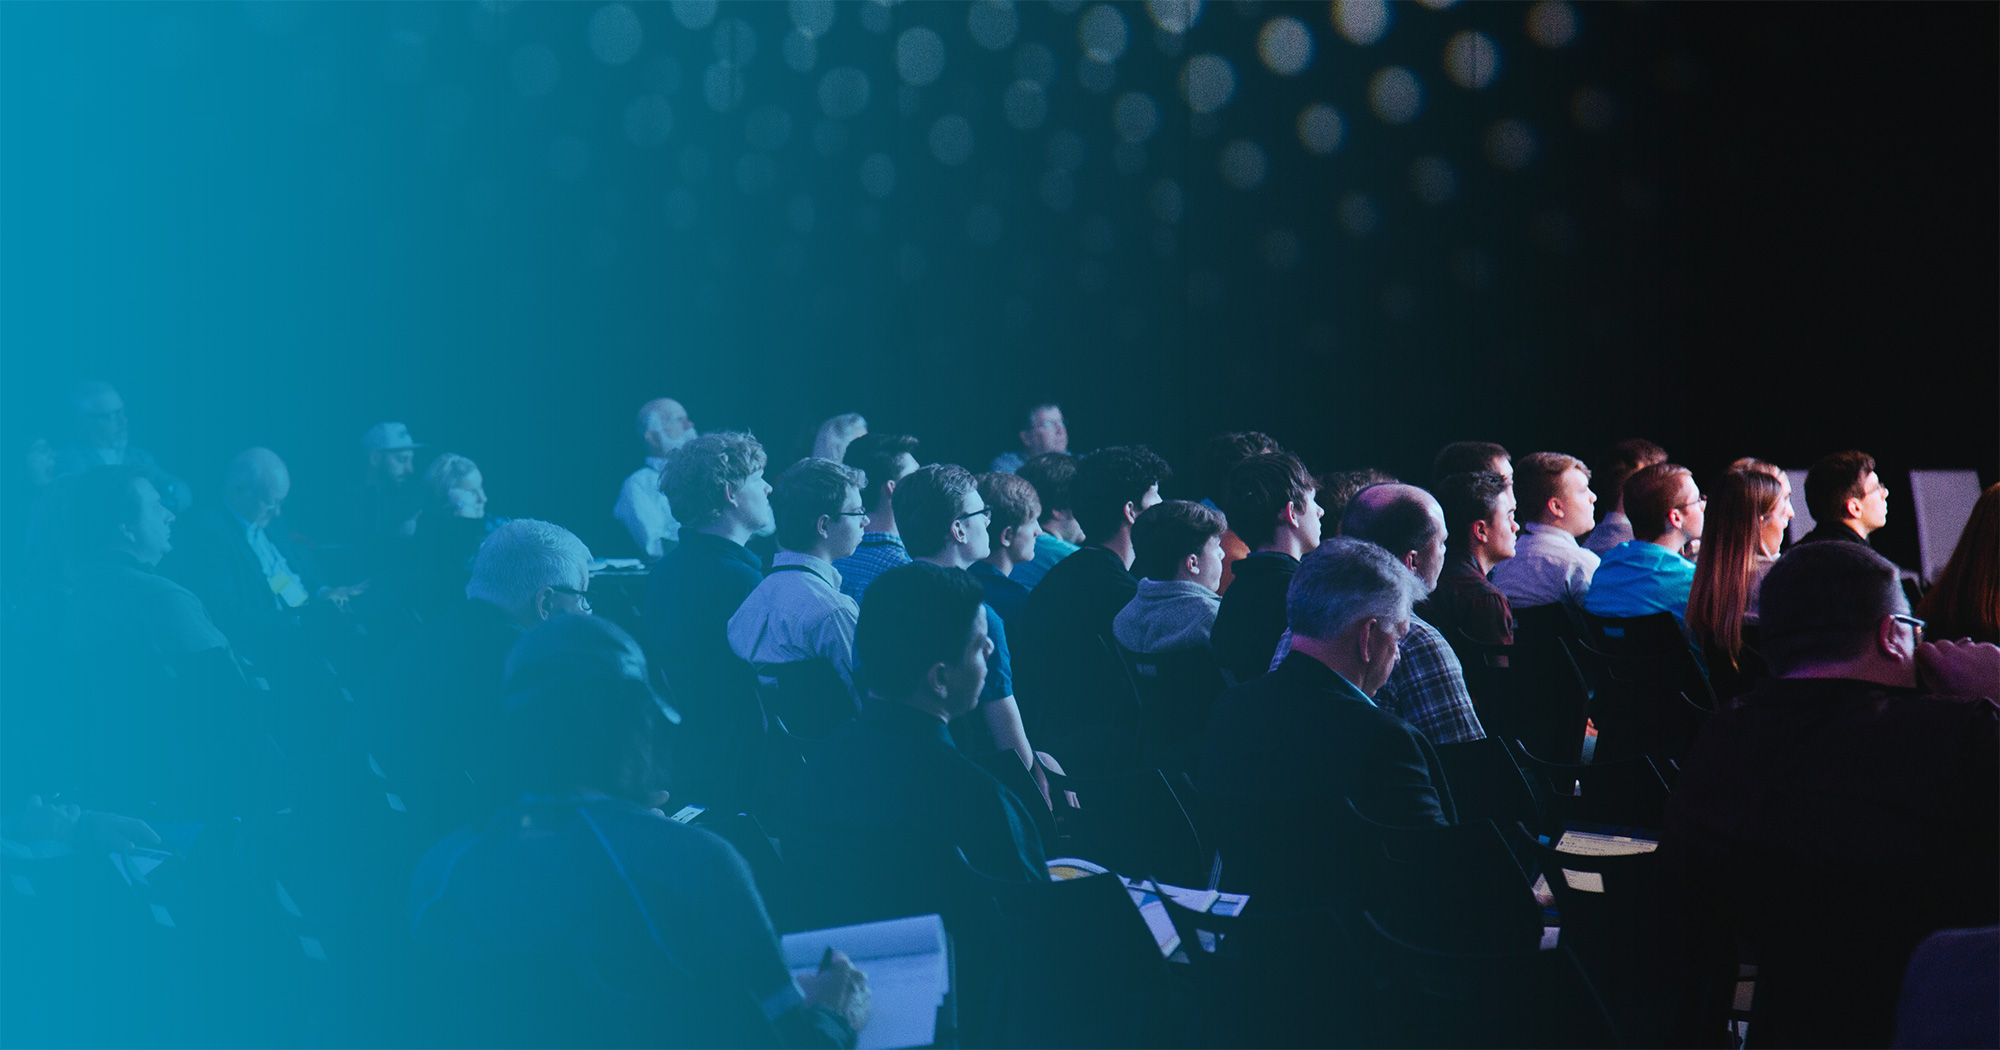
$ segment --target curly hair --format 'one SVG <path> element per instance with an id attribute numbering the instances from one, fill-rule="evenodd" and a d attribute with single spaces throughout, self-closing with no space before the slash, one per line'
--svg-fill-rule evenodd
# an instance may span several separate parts
<path id="1" fill-rule="evenodd" d="M 750 432 L 723 431 L 698 436 L 667 456 L 660 472 L 660 490 L 668 499 L 674 517 L 684 525 L 696 528 L 713 523 L 721 517 L 728 507 L 726 487 L 739 484 L 766 468 L 767 456 L 761 445 Z"/>

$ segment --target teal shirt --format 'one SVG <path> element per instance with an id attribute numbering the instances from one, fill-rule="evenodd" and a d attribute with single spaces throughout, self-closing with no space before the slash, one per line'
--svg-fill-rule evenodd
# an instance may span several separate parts
<path id="1" fill-rule="evenodd" d="M 1683 628 L 1696 565 L 1674 552 L 1648 541 L 1625 541 L 1605 552 L 1592 580 L 1584 605 L 1585 612 L 1604 617 L 1638 617 L 1667 610 Z"/>
<path id="2" fill-rule="evenodd" d="M 1008 578 L 1031 589 L 1061 560 L 1079 549 L 1078 545 L 1067 542 L 1048 533 L 1037 536 L 1035 557 L 1031 561 L 1017 565 L 1010 574 Z"/>

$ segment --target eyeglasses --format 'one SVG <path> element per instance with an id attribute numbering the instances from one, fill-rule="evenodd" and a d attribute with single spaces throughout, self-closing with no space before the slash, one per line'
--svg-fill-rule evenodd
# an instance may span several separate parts
<path id="1" fill-rule="evenodd" d="M 1695 500 L 1679 505 L 1674 509 L 1685 509 L 1699 506 L 1704 508 L 1708 500 L 1707 495 L 1700 495 Z"/>
<path id="2" fill-rule="evenodd" d="M 989 507 L 971 511 L 956 516 L 951 520 L 956 521 L 965 520 L 982 515 L 990 516 L 993 510 Z"/>
<path id="3" fill-rule="evenodd" d="M 551 585 L 550 589 L 555 592 L 570 595 L 577 599 L 576 606 L 579 612 L 588 613 L 592 611 L 592 606 L 589 599 L 584 591 L 566 586 Z"/>
<path id="4" fill-rule="evenodd" d="M 1926 624 L 1925 620 L 1910 615 L 1898 614 L 1893 614 L 1889 618 L 1896 622 L 1909 625 L 1912 629 L 1917 643 L 1922 642 Z"/>
<path id="5" fill-rule="evenodd" d="M 845 517 L 864 518 L 868 517 L 870 512 L 864 509 L 857 511 L 837 511 L 838 516 Z"/>

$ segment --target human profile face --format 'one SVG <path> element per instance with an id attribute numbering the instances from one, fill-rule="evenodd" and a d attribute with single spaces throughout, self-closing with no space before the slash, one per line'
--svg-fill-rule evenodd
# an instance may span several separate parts
<path id="1" fill-rule="evenodd" d="M 768 535 L 775 527 L 775 521 L 769 498 L 773 487 L 765 481 L 765 472 L 761 469 L 746 477 L 742 482 L 731 485 L 731 493 L 734 498 L 739 521 L 757 535 Z"/>
<path id="2" fill-rule="evenodd" d="M 155 566 L 170 549 L 170 526 L 176 517 L 164 504 L 157 489 L 149 480 L 140 479 L 134 482 L 134 489 L 139 501 L 139 512 L 135 521 L 126 527 L 131 553 L 143 564 Z"/>
<path id="3" fill-rule="evenodd" d="M 1219 591 L 1225 561 L 1225 557 L 1219 536 L 1210 536 L 1195 557 L 1192 581 L 1212 591 Z"/>
<path id="4" fill-rule="evenodd" d="M 966 558 L 973 562 L 982 561 L 991 555 L 990 518 L 991 512 L 976 489 L 967 494 L 959 515 L 950 523 L 951 543 L 961 548 Z"/>
<path id="5" fill-rule="evenodd" d="M 78 416 L 79 436 L 86 447 L 122 449 L 128 444 L 129 430 L 125 406 L 121 396 L 114 390 L 107 389 L 92 396 L 79 407 Z"/>
<path id="6" fill-rule="evenodd" d="M 474 469 L 456 481 L 446 493 L 446 503 L 455 517 L 475 519 L 484 517 L 487 498 L 483 485 L 483 476 L 479 470 Z"/>
<path id="7" fill-rule="evenodd" d="M 396 449 L 375 452 L 371 455 L 379 475 L 385 480 L 396 486 L 402 486 L 414 473 L 414 451 L 410 449 Z"/>
<path id="8" fill-rule="evenodd" d="M 841 505 L 841 513 L 829 517 L 826 526 L 826 539 L 831 561 L 852 555 L 858 547 L 864 530 L 865 511 L 859 489 L 849 485 Z"/>
<path id="9" fill-rule="evenodd" d="M 1322 539 L 1324 510 L 1316 501 L 1316 491 L 1308 491 L 1302 504 L 1293 504 L 1299 514 L 1299 532 L 1302 539 L 1305 552 L 1309 552 L 1317 548 Z"/>
<path id="10" fill-rule="evenodd" d="M 956 662 L 944 666 L 938 676 L 944 687 L 944 695 L 938 698 L 947 718 L 954 719 L 969 713 L 976 708 L 988 674 L 988 661 L 996 648 L 990 639 L 985 612 L 982 607 L 974 613 L 971 633 Z"/>
<path id="11" fill-rule="evenodd" d="M 1513 557 L 1516 553 L 1519 528 L 1516 518 L 1516 498 L 1511 487 L 1502 492 L 1496 501 L 1494 514 L 1486 521 L 1487 540 L 1485 546 L 1489 560 L 1498 561 Z"/>
<path id="12" fill-rule="evenodd" d="M 1698 486 L 1690 475 L 1681 477 L 1681 486 L 1674 511 L 1680 517 L 1679 531 L 1689 539 L 1700 539 L 1705 522 L 1705 511 L 1706 497 L 1700 493 Z"/>
<path id="13" fill-rule="evenodd" d="M 1594 507 L 1598 497 L 1589 485 L 1589 479 L 1581 468 L 1572 467 L 1562 474 L 1558 498 L 1563 515 L 1560 524 L 1563 530 L 1574 536 L 1582 536 L 1591 531 L 1595 523 Z"/>
<path id="14" fill-rule="evenodd" d="M 1863 480 L 1863 494 L 1860 498 L 1856 520 L 1869 532 L 1886 526 L 1889 490 L 1881 482 L 1876 472 L 1870 471 Z"/>
<path id="15" fill-rule="evenodd" d="M 1029 458 L 1048 452 L 1067 452 L 1068 434 L 1060 407 L 1048 406 L 1036 411 L 1031 418 L 1029 427 L 1020 432 L 1020 438 Z"/>
<path id="16" fill-rule="evenodd" d="M 1362 672 L 1363 681 L 1357 684 L 1365 694 L 1373 697 L 1391 676 L 1400 659 L 1400 645 L 1412 629 L 1411 621 L 1406 617 L 1398 621 L 1387 623 L 1373 618 L 1363 627 L 1369 636 L 1369 651 Z"/>
<path id="17" fill-rule="evenodd" d="M 657 457 L 663 457 L 669 452 L 682 447 L 696 436 L 695 428 L 686 410 L 679 402 L 672 399 L 662 399 L 654 403 L 645 434 L 645 439 L 650 452 Z"/>
<path id="18" fill-rule="evenodd" d="M 1786 531 L 1795 514 L 1791 501 L 1791 486 L 1788 478 L 1781 475 L 1779 479 L 1780 491 L 1778 499 L 1771 511 L 1761 516 L 1758 522 L 1758 541 L 1760 550 L 1766 555 L 1773 556 L 1778 554 Z"/>
<path id="19" fill-rule="evenodd" d="M 282 471 L 275 476 L 267 476 L 246 489 L 229 491 L 226 496 L 236 514 L 252 525 L 260 528 L 268 525 L 280 514 L 290 486 L 288 473 Z"/>
<path id="20" fill-rule="evenodd" d="M 1017 563 L 1031 561 L 1035 556 L 1035 541 L 1043 533 L 1037 519 L 1031 518 L 1022 524 L 1012 529 L 1005 550 L 1009 557 Z"/>

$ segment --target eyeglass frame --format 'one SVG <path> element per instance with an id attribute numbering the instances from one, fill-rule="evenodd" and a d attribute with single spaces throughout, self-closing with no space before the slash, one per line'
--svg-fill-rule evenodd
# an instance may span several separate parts
<path id="1" fill-rule="evenodd" d="M 583 590 L 560 585 L 549 585 L 549 589 L 555 592 L 570 595 L 578 599 L 577 607 L 580 612 L 588 613 L 592 611 L 592 606 L 587 593 Z"/>
<path id="2" fill-rule="evenodd" d="M 1911 626 L 1917 643 L 1922 644 L 1927 621 L 1909 614 L 1891 614 L 1889 618 L 1893 621 Z"/>
<path id="3" fill-rule="evenodd" d="M 974 511 L 970 511 L 954 516 L 952 522 L 964 521 L 983 514 L 989 516 L 989 521 L 993 511 L 993 507 L 987 506 Z"/>

